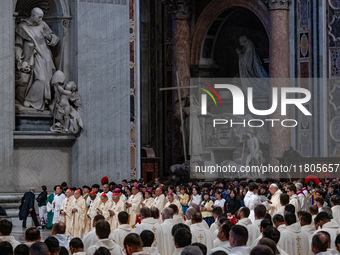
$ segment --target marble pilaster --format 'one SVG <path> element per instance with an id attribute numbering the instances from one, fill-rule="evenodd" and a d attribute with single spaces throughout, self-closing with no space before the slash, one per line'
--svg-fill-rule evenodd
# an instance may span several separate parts
<path id="1" fill-rule="evenodd" d="M 271 81 L 271 87 L 288 87 L 289 85 L 290 70 L 289 41 L 289 8 L 290 0 L 284 0 L 278 1 L 276 0 L 269 0 L 270 14 L 270 20 L 271 24 L 270 33 L 270 62 L 269 69 Z M 282 157 L 284 151 L 288 150 L 291 144 L 291 129 L 280 126 L 278 126 L 270 129 L 270 163 L 276 165 L 278 164 L 278 160 L 275 158 Z M 289 119 L 289 111 L 287 108 L 287 116 L 281 116 L 281 107 L 279 103 L 276 112 L 271 115 L 271 119 Z"/>
<path id="2" fill-rule="evenodd" d="M 78 2 L 76 17 L 77 22 L 78 40 L 76 55 L 77 60 L 78 90 L 82 98 L 82 105 L 79 110 L 84 123 L 85 131 L 80 136 L 73 147 L 73 162 L 72 177 L 73 185 L 81 185 L 87 183 L 99 183 L 102 176 L 108 176 L 109 181 L 119 182 L 125 179 L 130 179 L 130 79 L 129 50 L 129 6 L 126 1 L 97 1 L 90 0 Z"/>
<path id="3" fill-rule="evenodd" d="M 13 17 L 14 9 L 12 0 L 4 0 L 0 2 L 0 8 L 1 12 L 0 19 L 1 26 L 0 27 L 0 83 L 1 87 L 0 96 L 1 107 L 0 116 L 1 121 L 0 124 L 0 191 L 5 191 L 13 185 L 14 180 L 12 176 L 13 139 L 14 121 L 14 53 L 14 19 Z"/>
<path id="4" fill-rule="evenodd" d="M 167 0 L 163 2 L 167 4 L 172 16 L 172 28 L 173 48 L 172 56 L 173 54 L 172 67 L 172 83 L 173 87 L 181 86 L 181 87 L 190 85 L 190 30 L 189 26 L 190 8 L 190 0 Z M 172 163 L 178 163 L 182 161 L 182 154 L 180 149 L 183 145 L 180 129 L 181 124 L 178 98 L 178 94 L 177 90 L 173 90 L 173 135 L 172 139 L 173 141 L 172 146 L 173 152 Z M 181 89 L 181 96 L 182 99 L 189 95 L 190 91 L 189 89 Z"/>

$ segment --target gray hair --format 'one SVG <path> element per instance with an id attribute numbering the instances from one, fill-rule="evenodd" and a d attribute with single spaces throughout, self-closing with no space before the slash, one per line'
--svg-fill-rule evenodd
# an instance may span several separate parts
<path id="1" fill-rule="evenodd" d="M 322 207 L 321 209 L 321 213 L 322 212 L 328 213 L 326 214 L 331 218 L 329 219 L 333 219 L 333 214 L 332 216 L 333 213 L 331 209 L 332 208 L 326 207 Z"/>
<path id="2" fill-rule="evenodd" d="M 164 219 L 172 219 L 173 217 L 173 213 L 174 215 L 173 209 L 172 209 L 168 207 L 166 209 L 165 207 L 162 211 L 162 215 L 166 218 Z"/>
<path id="3" fill-rule="evenodd" d="M 186 213 L 186 218 L 189 220 L 191 220 L 192 217 L 195 212 L 197 212 L 195 208 L 191 207 L 190 209 L 189 207 Z"/>
<path id="4" fill-rule="evenodd" d="M 181 253 L 181 255 L 193 255 L 191 254 L 199 255 L 203 255 L 203 254 L 199 247 L 197 246 L 196 246 L 188 245 L 190 246 L 186 246 Z"/>
<path id="5" fill-rule="evenodd" d="M 298 190 L 301 191 L 303 189 L 303 185 L 300 183 L 296 183 L 295 185 Z"/>

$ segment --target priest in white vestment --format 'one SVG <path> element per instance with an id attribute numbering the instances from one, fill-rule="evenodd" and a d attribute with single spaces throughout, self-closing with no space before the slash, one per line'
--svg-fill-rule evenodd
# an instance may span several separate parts
<path id="1" fill-rule="evenodd" d="M 175 224 L 176 224 L 174 220 L 173 221 L 173 217 L 174 213 L 172 208 L 167 207 L 165 208 L 164 208 L 161 214 L 162 219 L 163 223 L 161 225 L 162 230 L 163 234 L 164 246 L 164 255 L 172 255 L 175 250 L 175 246 L 173 245 L 165 245 L 168 244 L 172 244 L 174 241 L 172 234 L 172 229 Z"/>
<path id="2" fill-rule="evenodd" d="M 74 198 L 70 206 L 72 208 L 71 227 L 70 231 L 73 238 L 75 237 L 82 238 L 84 227 L 85 229 L 85 225 L 86 209 L 87 209 L 86 202 L 82 196 L 81 195 L 81 190 L 76 190 L 74 193 Z"/>
<path id="3" fill-rule="evenodd" d="M 117 193 L 113 193 L 112 198 L 112 206 L 109 210 L 110 216 L 110 220 L 111 232 L 118 228 L 118 216 L 119 212 L 125 211 L 125 205 L 120 199 Z"/>
<path id="4" fill-rule="evenodd" d="M 268 213 L 272 216 L 273 216 L 275 212 L 279 210 L 281 206 L 280 200 L 280 196 L 282 193 L 282 192 L 277 185 L 277 184 L 274 183 L 270 185 L 269 190 L 272 195 L 271 199 L 272 200 L 268 201 Z"/>
<path id="5" fill-rule="evenodd" d="M 110 225 L 107 221 L 101 220 L 97 222 L 96 227 L 96 233 L 99 239 L 94 245 L 90 246 L 86 252 L 86 255 L 93 255 L 100 247 L 104 247 L 108 249 L 111 255 L 123 255 L 124 253 L 121 247 L 113 241 L 114 240 L 109 239 L 110 229 Z"/>
<path id="6" fill-rule="evenodd" d="M 164 241 L 162 229 L 160 224 L 158 220 L 151 217 L 151 211 L 150 209 L 146 207 L 142 207 L 140 210 L 140 214 L 141 224 L 137 224 L 135 229 L 135 233 L 139 235 L 143 230 L 149 230 L 153 232 L 155 236 L 155 239 L 152 245 L 157 248 L 158 252 L 161 254 L 165 254 L 165 248 L 163 243 Z"/>
<path id="7" fill-rule="evenodd" d="M 335 219 L 340 225 L 340 207 L 339 203 L 340 205 L 339 197 L 335 195 L 333 195 L 332 197 L 331 195 L 330 202 L 332 207 L 331 207 L 333 219 Z"/>
<path id="8" fill-rule="evenodd" d="M 330 236 L 325 232 L 324 231 L 320 231 L 314 235 L 312 240 L 311 247 L 313 254 L 320 255 L 326 255 L 339 254 L 337 250 L 331 249 L 328 248 L 330 244 L 331 240 Z"/>
<path id="9" fill-rule="evenodd" d="M 249 208 L 245 207 L 241 207 L 238 212 L 237 217 L 239 220 L 236 224 L 236 225 L 240 225 L 246 227 L 247 231 L 248 229 L 248 233 L 247 246 L 248 246 L 252 245 L 255 240 L 261 235 L 260 230 L 260 229 L 257 225 L 253 224 L 251 220 L 248 218 L 250 214 L 250 212 Z"/>
<path id="10" fill-rule="evenodd" d="M 261 201 L 257 194 L 258 192 L 258 188 L 256 184 L 256 183 L 250 183 L 249 186 L 249 190 L 246 194 L 244 201 L 245 206 L 249 208 L 250 212 L 249 218 L 253 223 L 255 219 L 254 213 L 254 209 L 256 205 L 261 204 Z"/>
<path id="11" fill-rule="evenodd" d="M 52 210 L 54 214 L 53 213 L 53 218 L 52 223 L 58 223 L 60 220 L 60 212 L 62 204 L 65 198 L 65 194 L 62 193 L 62 189 L 60 185 L 59 184 L 56 188 L 56 194 L 52 203 L 53 207 Z"/>
<path id="12" fill-rule="evenodd" d="M 288 211 L 285 215 L 285 219 L 287 226 L 286 230 L 284 230 L 281 234 L 280 240 L 278 244 L 284 251 L 290 255 L 301 255 L 307 254 L 305 255 L 311 254 L 311 250 L 309 241 L 308 234 L 303 231 L 302 230 L 299 222 L 297 222 L 296 215 L 292 212 Z"/>
<path id="13" fill-rule="evenodd" d="M 159 212 L 160 214 L 164 208 L 164 207 L 166 203 L 167 202 L 165 197 L 163 193 L 163 191 L 161 187 L 158 187 L 155 192 L 156 197 L 155 197 L 153 205 L 154 207 L 158 208 Z"/>
<path id="14" fill-rule="evenodd" d="M 300 221 L 301 229 L 308 234 L 309 240 L 313 234 L 316 230 L 315 225 L 313 220 L 312 222 L 312 215 L 310 213 L 306 212 L 299 212 L 301 213 L 300 216 L 301 216 Z"/>
<path id="15" fill-rule="evenodd" d="M 72 191 L 73 190 L 69 189 L 65 192 L 66 196 L 66 197 L 62 203 L 60 213 L 60 222 L 64 222 L 66 226 L 66 235 L 68 236 L 72 236 L 70 231 L 71 227 L 72 212 L 71 203 L 74 198 L 74 196 L 72 196 Z"/>
<path id="16" fill-rule="evenodd" d="M 218 232 L 217 237 L 220 241 L 219 245 L 211 250 L 209 254 L 211 255 L 213 253 L 217 251 L 223 251 L 229 254 L 232 248 L 229 241 L 229 235 L 231 228 L 234 224 L 229 221 L 227 221 L 227 222 L 223 224 L 218 228 Z"/>
<path id="17" fill-rule="evenodd" d="M 136 185 L 132 187 L 132 193 L 128 200 L 128 202 L 126 202 L 127 211 L 130 217 L 130 222 L 128 223 L 132 226 L 135 226 L 137 218 L 138 217 L 142 201 L 143 201 L 143 197 L 141 193 L 139 191 L 139 187 Z"/>
<path id="18" fill-rule="evenodd" d="M 91 246 L 93 245 L 99 240 L 97 234 L 96 236 L 96 231 L 95 227 L 97 222 L 100 220 L 105 220 L 104 216 L 100 215 L 96 215 L 94 218 L 93 223 L 93 227 L 91 231 L 89 233 L 85 234 L 82 240 L 83 240 L 84 248 L 85 251 Z"/>
<path id="19" fill-rule="evenodd" d="M 143 251 L 147 252 L 150 255 L 160 255 L 156 247 L 152 246 L 153 242 L 155 237 L 153 232 L 149 230 L 143 230 L 140 235 L 141 238 L 143 243 Z"/>
<path id="20" fill-rule="evenodd" d="M 296 193 L 300 202 L 301 210 L 302 211 L 306 211 L 308 210 L 307 205 L 308 207 L 307 203 L 307 199 L 305 195 L 302 190 L 303 189 L 303 185 L 301 183 L 297 183 L 295 184 L 297 191 L 297 193 Z"/>
<path id="21" fill-rule="evenodd" d="M 186 217 L 186 221 L 184 223 L 190 227 L 191 227 L 192 223 L 191 219 L 192 219 L 193 214 L 196 212 L 200 212 L 199 207 L 197 205 L 193 205 L 195 206 L 191 207 L 187 210 Z M 209 227 L 206 221 L 204 220 L 199 224 L 203 227 L 209 230 Z"/>
<path id="22" fill-rule="evenodd" d="M 93 230 L 93 221 L 95 216 L 99 214 L 97 214 L 97 209 L 99 206 L 101 202 L 101 198 L 94 192 L 96 191 L 91 191 L 89 196 L 88 199 L 90 198 L 90 205 L 87 212 L 85 228 L 86 228 L 84 232 L 87 233 Z"/>
<path id="23" fill-rule="evenodd" d="M 183 217 L 183 212 L 182 207 L 179 201 L 179 200 L 174 198 L 174 194 L 173 193 L 169 193 L 167 197 L 169 202 L 166 203 L 164 207 L 164 208 L 169 207 L 170 204 L 173 204 L 177 206 L 178 210 L 178 215 L 182 217 Z"/>
<path id="24" fill-rule="evenodd" d="M 195 212 L 192 217 L 191 219 L 192 223 L 191 227 L 190 227 L 192 235 L 192 243 L 198 242 L 199 243 L 204 244 L 207 248 L 207 253 L 209 253 L 213 247 L 213 240 L 212 235 L 209 229 L 207 229 L 201 224 L 203 217 L 202 219 L 202 214 L 199 212 Z"/>
<path id="25" fill-rule="evenodd" d="M 99 195 L 103 194 L 107 194 L 106 195 L 111 202 L 112 200 L 112 195 L 113 193 L 111 192 L 108 184 L 104 184 L 103 187 L 103 192 Z"/>
<path id="26" fill-rule="evenodd" d="M 287 194 L 288 194 L 290 198 L 290 202 L 289 203 L 293 205 L 294 205 L 295 209 L 295 213 L 299 212 L 301 210 L 301 206 L 298 196 L 296 194 L 296 189 L 295 185 L 291 185 L 287 187 Z"/>
<path id="27" fill-rule="evenodd" d="M 1 229 L 0 232 L 0 238 L 2 241 L 6 241 L 10 243 L 12 245 L 13 251 L 18 245 L 22 244 L 20 242 L 16 240 L 14 236 L 11 235 L 13 227 L 12 223 L 8 220 L 7 219 L 3 219 L 2 224 L 3 222 L 2 226 L 6 228 L 1 233 Z"/>
<path id="28" fill-rule="evenodd" d="M 249 255 L 250 251 L 249 247 L 246 246 L 247 241 L 248 237 L 248 232 L 247 228 L 241 225 L 235 225 L 230 229 L 229 240 L 230 246 L 232 247 L 230 253 L 227 254 L 230 255 Z"/>
<path id="29" fill-rule="evenodd" d="M 330 234 L 331 238 L 331 249 L 336 249 L 335 242 L 335 240 L 338 234 L 340 234 L 340 227 L 336 220 L 334 219 L 330 219 L 330 216 L 325 212 L 320 212 L 315 219 L 315 224 L 319 227 L 314 233 L 312 236 L 314 236 L 317 232 L 322 231 L 328 232 Z"/>
<path id="30" fill-rule="evenodd" d="M 149 208 L 151 208 L 153 206 L 154 202 L 154 198 L 152 196 L 152 192 L 151 190 L 147 190 L 144 195 L 145 195 L 145 199 L 141 204 L 142 207 L 146 207 L 145 206 Z"/>
<path id="31" fill-rule="evenodd" d="M 118 220 L 119 224 L 118 228 L 111 232 L 110 238 L 122 248 L 124 248 L 123 242 L 124 244 L 124 239 L 128 234 L 133 233 L 134 233 L 134 229 L 128 224 L 128 217 L 129 217 L 127 212 L 123 211 L 123 212 L 118 213 Z"/>
<path id="32" fill-rule="evenodd" d="M 112 202 L 110 201 L 105 193 L 102 193 L 100 196 L 101 202 L 96 209 L 97 211 L 97 215 L 103 215 L 106 221 L 110 223 L 110 214 L 109 210 L 112 206 Z"/>
<path id="33" fill-rule="evenodd" d="M 185 247 L 190 245 L 192 240 L 192 236 L 191 231 L 185 228 L 179 228 L 174 234 L 174 243 L 175 249 L 172 255 L 181 255 L 182 252 Z M 172 243 L 168 244 L 171 245 L 172 245 Z"/>
<path id="34" fill-rule="evenodd" d="M 118 193 L 120 200 L 124 203 L 128 202 L 127 201 L 127 200 L 126 196 L 125 196 L 120 188 L 116 188 L 115 191 L 115 193 Z"/>

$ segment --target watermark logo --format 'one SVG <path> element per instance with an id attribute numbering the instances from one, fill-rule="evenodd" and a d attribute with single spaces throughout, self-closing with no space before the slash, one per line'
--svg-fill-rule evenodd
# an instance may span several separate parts
<path id="1" fill-rule="evenodd" d="M 304 115 L 308 116 L 312 115 L 308 110 L 303 104 L 309 102 L 311 98 L 311 92 L 304 88 L 288 87 L 281 88 L 281 115 L 284 116 L 288 114 L 286 110 L 288 105 L 295 105 Z M 200 83 L 211 89 L 219 99 L 221 106 L 223 105 L 221 99 L 219 95 L 215 89 L 220 89 L 225 89 L 229 90 L 232 96 L 233 106 L 233 115 L 245 115 L 245 97 L 243 91 L 238 87 L 234 85 L 226 84 L 214 84 L 215 90 L 213 87 L 204 83 Z M 271 114 L 275 112 L 278 106 L 278 88 L 272 88 L 272 104 L 270 108 L 266 110 L 259 110 L 254 107 L 253 98 L 253 88 L 249 87 L 247 89 L 247 105 L 249 110 L 252 114 L 262 116 L 266 116 Z M 207 112 L 207 95 L 202 93 L 201 98 L 201 114 L 206 116 Z M 213 100 L 216 106 L 217 106 L 216 100 L 212 94 L 207 90 L 200 87 L 198 88 L 208 93 Z M 288 94 L 296 94 L 299 95 L 295 98 L 288 98 Z M 301 98 L 301 94 L 305 96 Z"/>

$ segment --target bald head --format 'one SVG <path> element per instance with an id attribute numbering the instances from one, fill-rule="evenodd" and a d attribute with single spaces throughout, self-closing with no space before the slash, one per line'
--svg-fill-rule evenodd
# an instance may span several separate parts
<path id="1" fill-rule="evenodd" d="M 322 252 L 326 252 L 329 247 L 330 249 L 330 236 L 328 232 L 323 231 L 319 231 L 313 236 L 312 241 L 312 251 L 316 254 Z"/>
<path id="2" fill-rule="evenodd" d="M 30 191 L 35 192 L 35 188 L 34 187 L 30 187 Z"/>
<path id="3" fill-rule="evenodd" d="M 42 11 L 43 10 L 37 7 L 36 7 L 32 9 L 31 14 L 32 15 L 44 15 L 44 12 Z"/>
<path id="4" fill-rule="evenodd" d="M 42 19 L 44 15 L 43 11 L 39 8 L 37 7 L 32 9 L 31 14 L 30 21 L 35 25 L 40 25 L 42 21 Z"/>

